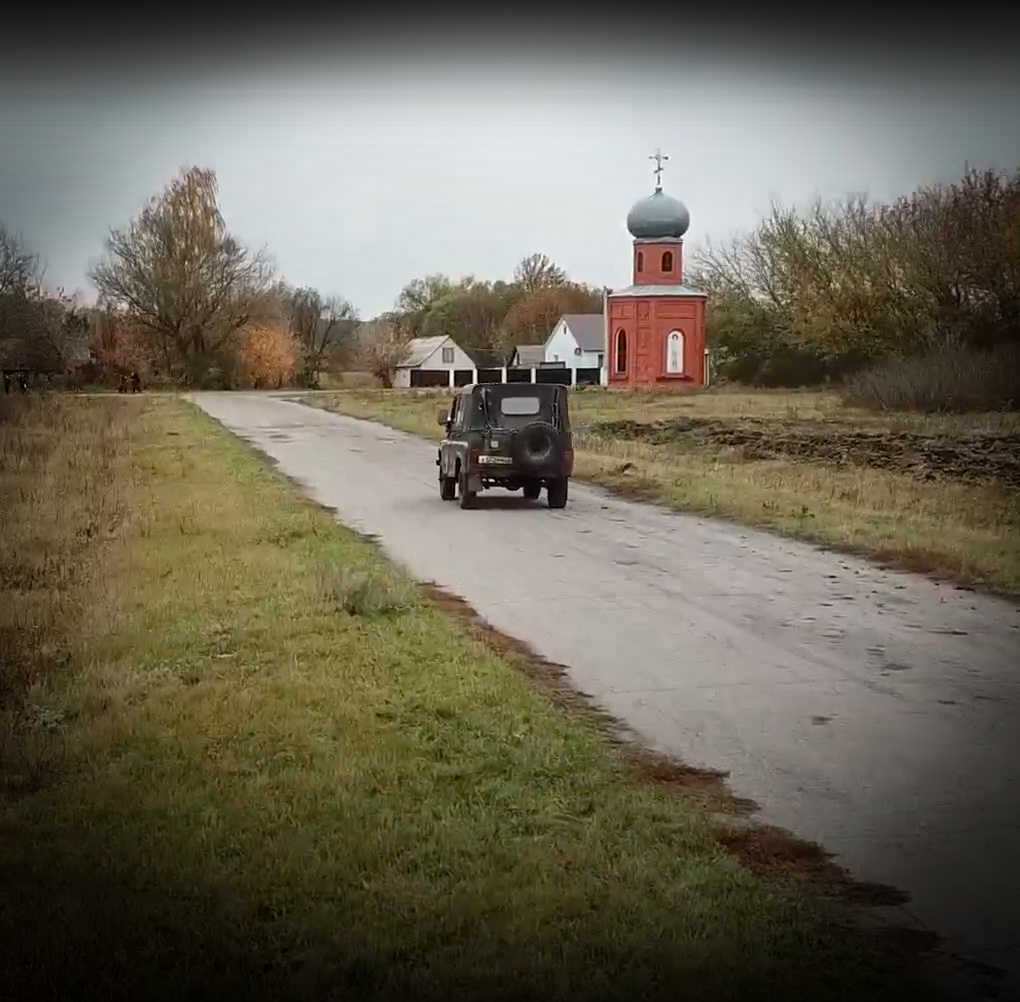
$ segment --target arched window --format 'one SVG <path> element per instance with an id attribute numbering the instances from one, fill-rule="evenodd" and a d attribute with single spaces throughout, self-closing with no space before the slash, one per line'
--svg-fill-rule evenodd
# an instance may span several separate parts
<path id="1" fill-rule="evenodd" d="M 662 271 L 666 273 L 673 271 L 673 256 L 671 251 L 664 251 L 662 255 Z"/>
<path id="2" fill-rule="evenodd" d="M 674 330 L 668 335 L 666 345 L 666 370 L 668 374 L 684 374 L 684 336 L 682 332 Z"/>
<path id="3" fill-rule="evenodd" d="M 616 372 L 620 374 L 626 373 L 627 369 L 627 339 L 625 331 L 622 328 L 617 331 L 616 340 Z"/>
<path id="4" fill-rule="evenodd" d="M 636 265 L 637 271 L 639 272 L 643 271 L 643 252 L 637 252 Z"/>

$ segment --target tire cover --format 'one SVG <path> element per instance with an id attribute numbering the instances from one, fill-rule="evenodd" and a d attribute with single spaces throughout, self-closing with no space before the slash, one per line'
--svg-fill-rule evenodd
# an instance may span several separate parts
<path id="1" fill-rule="evenodd" d="M 524 470 L 543 468 L 552 464 L 559 452 L 558 433 L 555 427 L 548 422 L 538 421 L 530 424 L 519 430 L 514 437 L 513 454 L 516 465 Z"/>

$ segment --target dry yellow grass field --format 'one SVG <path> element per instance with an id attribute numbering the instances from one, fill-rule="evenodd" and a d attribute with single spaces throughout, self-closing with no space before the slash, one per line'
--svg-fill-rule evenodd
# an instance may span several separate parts
<path id="1" fill-rule="evenodd" d="M 306 501 L 269 465 L 189 405 L 170 396 L 0 399 L 0 483 L 5 519 L 0 545 L 0 650 L 4 665 L 0 710 L 0 959 L 4 999 L 330 999 L 516 1000 L 743 999 L 914 999 L 915 977 L 850 925 L 847 911 L 780 873 L 757 874 L 726 851 L 699 799 L 638 779 L 632 762 L 606 740 L 595 718 L 554 702 L 513 661 L 470 632 L 383 561 L 375 549 Z"/>
<path id="2" fill-rule="evenodd" d="M 613 392 L 592 388 L 574 392 L 571 399 L 578 477 L 638 498 L 655 501 L 678 510 L 725 518 L 1011 596 L 1020 596 L 1020 414 L 935 415 L 879 414 L 843 406 L 835 394 L 823 392 L 716 391 L 687 395 Z M 372 419 L 437 441 L 442 435 L 435 413 L 450 397 L 449 391 L 350 390 L 309 395 L 307 402 L 345 414 Z"/>

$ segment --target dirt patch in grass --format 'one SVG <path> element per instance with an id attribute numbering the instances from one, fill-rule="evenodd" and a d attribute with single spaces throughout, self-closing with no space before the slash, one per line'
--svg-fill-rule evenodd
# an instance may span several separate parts
<path id="1" fill-rule="evenodd" d="M 1020 490 L 1020 432 L 977 430 L 955 436 L 875 429 L 860 430 L 844 424 L 745 419 L 730 421 L 708 418 L 682 417 L 649 423 L 627 420 L 594 423 L 587 431 L 592 435 L 658 446 L 700 447 L 709 446 L 736 449 L 747 459 L 792 459 L 840 466 L 855 465 L 904 473 L 923 481 L 950 479 L 971 483 L 989 483 Z"/>

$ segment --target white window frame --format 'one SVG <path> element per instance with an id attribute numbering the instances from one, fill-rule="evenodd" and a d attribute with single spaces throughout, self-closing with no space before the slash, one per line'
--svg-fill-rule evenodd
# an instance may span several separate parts
<path id="1" fill-rule="evenodd" d="M 682 330 L 673 330 L 667 335 L 666 344 L 666 372 L 670 375 L 685 375 L 684 363 L 685 345 L 685 337 Z M 674 366 L 674 355 L 673 348 L 677 344 L 676 363 Z"/>
<path id="2" fill-rule="evenodd" d="M 454 348 L 451 346 L 445 346 L 441 349 L 441 353 L 442 364 L 454 364 L 455 358 Z"/>

